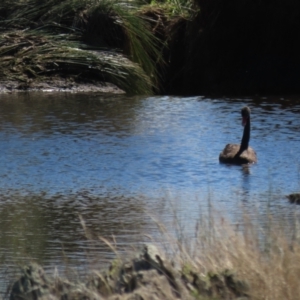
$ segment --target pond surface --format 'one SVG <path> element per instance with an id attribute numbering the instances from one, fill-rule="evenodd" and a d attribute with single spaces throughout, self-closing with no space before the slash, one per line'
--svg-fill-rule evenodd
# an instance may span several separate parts
<path id="1" fill-rule="evenodd" d="M 96 242 L 98 235 L 110 240 L 115 239 L 118 247 L 135 246 L 144 240 L 143 234 L 156 235 L 157 230 L 150 216 L 155 216 L 167 224 L 171 224 L 175 211 L 177 218 L 191 233 L 201 212 L 210 205 L 234 217 L 241 214 L 241 206 L 261 208 L 259 213 L 264 213 L 266 204 L 277 214 L 295 211 L 298 207 L 287 202 L 285 195 L 300 190 L 300 101 L 295 97 L 242 98 L 238 99 L 194 97 L 130 97 L 95 94 L 73 94 L 21 93 L 0 96 L 0 224 L 1 274 L 7 274 L 12 266 L 19 265 L 31 259 L 37 261 L 50 270 L 67 265 L 80 274 L 96 263 L 103 262 L 112 257 L 110 249 L 102 242 Z M 252 128 L 250 145 L 257 151 L 258 163 L 249 167 L 221 165 L 218 160 L 219 153 L 227 143 L 239 143 L 242 135 L 240 109 L 247 104 L 252 110 Z"/>

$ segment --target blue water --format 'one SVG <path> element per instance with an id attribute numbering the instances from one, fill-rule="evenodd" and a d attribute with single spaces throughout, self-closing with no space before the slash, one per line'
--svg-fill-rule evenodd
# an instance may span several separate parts
<path id="1" fill-rule="evenodd" d="M 200 97 L 189 98 L 167 97 L 151 97 L 139 99 L 126 98 L 102 103 L 95 96 L 84 106 L 87 96 L 75 95 L 64 95 L 61 100 L 58 95 L 54 96 L 32 95 L 29 104 L 20 96 L 16 100 L 12 94 L 5 97 L 14 104 L 11 111 L 0 111 L 1 116 L 0 147 L 1 154 L 0 169 L 0 188 L 3 192 L 13 190 L 33 192 L 44 191 L 51 193 L 66 193 L 84 189 L 94 190 L 101 193 L 106 190 L 115 189 L 122 193 L 135 193 L 152 194 L 159 190 L 167 190 L 192 195 L 209 190 L 220 197 L 219 201 L 230 201 L 227 196 L 236 190 L 257 197 L 263 192 L 286 193 L 299 190 L 299 172 L 300 128 L 299 105 L 283 108 L 281 103 L 264 102 L 258 105 L 250 99 L 211 99 Z M 242 135 L 242 129 L 240 118 L 240 108 L 247 103 L 252 109 L 252 128 L 250 144 L 258 154 L 258 164 L 247 169 L 237 166 L 219 165 L 218 154 L 228 142 L 239 143 Z M 22 102 L 23 112 L 18 111 L 18 102 Z M 34 101 L 39 101 L 36 107 Z"/>
<path id="2" fill-rule="evenodd" d="M 288 203 L 285 195 L 300 190 L 300 101 L 295 97 L 212 98 L 204 97 L 132 97 L 91 94 L 73 94 L 21 93 L 0 96 L 0 201 L 1 248 L 6 254 L 3 262 L 9 265 L 20 259 L 33 258 L 48 266 L 61 264 L 62 247 L 74 260 L 73 265 L 81 264 L 86 261 L 84 252 L 89 248 L 84 238 L 78 215 L 82 215 L 90 229 L 104 236 L 114 235 L 123 246 L 137 241 L 141 233 L 153 233 L 154 227 L 147 217 L 147 212 L 155 213 L 163 220 L 171 220 L 173 207 L 183 222 L 191 224 L 199 217 L 199 209 L 209 204 L 223 212 L 239 215 L 241 205 L 248 207 L 259 207 L 267 203 L 280 215 L 280 209 L 292 211 L 296 208 Z M 218 160 L 219 153 L 227 143 L 239 143 L 242 136 L 240 109 L 247 104 L 252 110 L 251 120 L 252 127 L 250 145 L 257 151 L 258 163 L 247 167 L 222 165 Z"/>

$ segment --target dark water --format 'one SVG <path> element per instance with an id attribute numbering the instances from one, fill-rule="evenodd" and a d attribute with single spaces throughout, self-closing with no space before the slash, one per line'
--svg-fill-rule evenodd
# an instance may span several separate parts
<path id="1" fill-rule="evenodd" d="M 295 97 L 279 97 L 237 99 L 194 97 L 190 98 L 168 97 L 142 97 L 106 96 L 94 94 L 33 94 L 0 95 L 0 244 L 2 268 L 1 273 L 9 272 L 10 266 L 22 264 L 30 259 L 36 260 L 50 270 L 66 265 L 81 273 L 96 263 L 109 259 L 112 255 L 108 247 L 96 237 L 101 236 L 112 241 L 114 236 L 118 247 L 135 246 L 145 239 L 143 234 L 156 235 L 157 231 L 151 219 L 154 215 L 167 224 L 172 221 L 174 209 L 178 218 L 191 232 L 201 210 L 210 204 L 214 207 L 233 216 L 239 215 L 241 206 L 257 208 L 262 214 L 266 203 L 277 214 L 295 211 L 296 207 L 286 202 L 285 195 L 300 190 L 300 101 Z M 250 144 L 258 154 L 258 164 L 248 167 L 219 165 L 218 154 L 228 142 L 239 143 L 242 135 L 240 108 L 246 104 L 252 108 L 252 128 Z M 80 215 L 86 224 L 80 223 Z"/>

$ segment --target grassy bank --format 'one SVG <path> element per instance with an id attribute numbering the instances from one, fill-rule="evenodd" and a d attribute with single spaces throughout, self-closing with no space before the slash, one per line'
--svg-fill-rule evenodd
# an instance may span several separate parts
<path id="1" fill-rule="evenodd" d="M 128 253 L 120 252 L 115 247 L 113 242 L 104 238 L 100 238 L 115 254 L 116 258 L 107 270 L 91 270 L 91 274 L 81 283 L 71 282 L 58 276 L 51 277 L 46 276 L 40 266 L 32 264 L 23 269 L 22 276 L 10 289 L 11 299 L 68 299 L 196 299 L 200 300 L 243 299 L 259 299 L 286 300 L 299 298 L 300 251 L 299 242 L 299 226 L 297 214 L 287 216 L 280 221 L 265 215 L 263 222 L 254 222 L 246 213 L 238 223 L 226 222 L 225 217 L 218 214 L 212 213 L 207 217 L 201 217 L 197 223 L 193 237 L 187 238 L 181 230 L 181 226 L 175 221 L 174 228 L 178 228 L 180 234 L 175 236 L 165 229 L 162 223 L 157 223 L 162 236 L 161 242 L 153 241 L 141 249 L 137 249 Z M 84 229 L 86 223 L 81 219 Z"/>
<path id="2" fill-rule="evenodd" d="M 77 81 L 111 82 L 128 93 L 135 94 L 149 94 L 153 92 L 156 78 L 154 62 L 150 55 L 154 56 L 159 60 L 159 54 L 157 48 L 157 42 L 146 27 L 146 22 L 136 15 L 137 7 L 133 1 L 131 6 L 119 1 L 75 1 L 67 0 L 63 1 L 51 0 L 44 2 L 36 0 L 29 1 L 3 2 L 0 10 L 2 17 L 0 24 L 0 67 L 1 71 L 0 80 L 16 80 L 28 86 L 38 81 L 43 81 L 47 78 L 56 76 L 70 78 Z M 148 49 L 142 52 L 141 49 Z"/>
<path id="3" fill-rule="evenodd" d="M 158 93 L 187 95 L 212 93 L 231 94 L 278 94 L 299 92 L 300 67 L 299 48 L 297 34 L 300 29 L 300 4 L 295 0 L 269 2 L 265 1 L 235 0 L 230 2 L 223 0 L 158 0 L 146 1 L 132 0 L 128 1 L 88 0 L 48 0 L 43 2 L 38 0 L 6 1 L 0 3 L 0 80 L 17 80 L 25 86 L 37 80 L 45 81 L 43 76 L 58 75 L 80 81 L 92 79 L 99 82 L 110 82 L 129 93 L 142 94 Z M 49 58 L 44 58 L 40 45 L 41 35 L 51 49 L 53 63 L 49 63 Z M 12 37 L 17 33 L 17 38 Z"/>
<path id="4" fill-rule="evenodd" d="M 162 53 L 165 46 L 165 41 L 157 37 L 152 29 L 158 27 L 159 22 L 156 18 L 158 14 L 168 19 L 189 14 L 189 7 L 185 8 L 180 1 L 168 1 L 169 4 L 155 3 L 151 5 L 140 1 L 74 0 L 51 0 L 45 1 L 31 0 L 23 1 L 5 1 L 0 4 L 0 81 L 19 81 L 23 87 L 29 86 L 37 82 L 44 82 L 46 78 L 58 76 L 69 78 L 76 81 L 110 82 L 126 92 L 132 94 L 150 94 L 158 90 L 160 77 L 159 72 L 165 67 Z"/>

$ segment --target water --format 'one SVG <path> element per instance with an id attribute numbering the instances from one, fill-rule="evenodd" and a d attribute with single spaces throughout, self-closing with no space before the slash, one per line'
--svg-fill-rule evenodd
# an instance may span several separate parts
<path id="1" fill-rule="evenodd" d="M 38 261 L 47 269 L 67 265 L 82 273 L 97 261 L 103 262 L 113 256 L 105 243 L 96 242 L 98 235 L 110 239 L 115 238 L 118 247 L 135 246 L 144 239 L 143 234 L 156 235 L 156 230 L 150 216 L 155 215 L 168 224 L 172 221 L 174 209 L 178 218 L 191 231 L 203 208 L 210 204 L 221 211 L 228 212 L 233 219 L 241 213 L 241 206 L 258 208 L 263 214 L 266 205 L 277 214 L 293 212 L 297 207 L 286 202 L 285 195 L 300 190 L 300 102 L 294 97 L 242 98 L 238 99 L 194 97 L 187 98 L 173 97 L 131 97 L 91 94 L 52 94 L 33 93 L 1 95 L 0 102 L 0 243 L 2 268 L 1 273 L 5 273 L 11 266 L 21 264 L 31 259 Z M 240 108 L 248 104 L 252 110 L 252 127 L 250 144 L 257 152 L 258 164 L 247 167 L 220 165 L 217 157 L 227 143 L 239 143 L 242 135 Z M 80 223 L 80 215 L 84 223 Z"/>

